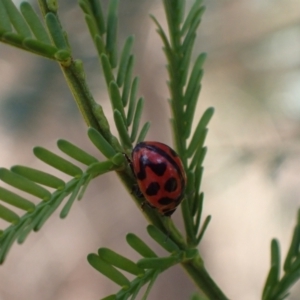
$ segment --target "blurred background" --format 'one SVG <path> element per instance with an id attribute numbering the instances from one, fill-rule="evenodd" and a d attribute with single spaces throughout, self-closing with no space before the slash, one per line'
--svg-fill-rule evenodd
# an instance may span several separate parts
<path id="1" fill-rule="evenodd" d="M 200 246 L 208 271 L 230 299 L 247 300 L 260 299 L 263 285 L 269 268 L 271 239 L 277 236 L 281 245 L 282 255 L 286 255 L 300 202 L 300 28 L 299 0 L 276 1 L 264 0 L 221 0 L 205 1 L 206 9 L 194 53 L 208 52 L 202 90 L 196 116 L 197 121 L 207 107 L 214 106 L 216 111 L 211 123 L 207 140 L 208 152 L 204 165 L 205 169 L 202 188 L 205 194 L 204 215 L 212 214 L 212 220 Z M 139 258 L 125 242 L 125 233 L 132 232 L 147 240 L 158 253 L 166 254 L 146 235 L 146 221 L 114 174 L 107 174 L 96 179 L 90 184 L 83 200 L 75 203 L 68 217 L 62 221 L 56 212 L 38 233 L 31 233 L 23 246 L 14 245 L 4 265 L 0 267 L 0 300 L 30 299 L 87 300 L 98 299 L 116 292 L 120 288 L 89 266 L 85 256 L 101 247 L 108 247 L 133 259 Z M 0 43 L 0 166 L 5 167 L 21 164 L 58 174 L 34 158 L 32 148 L 39 145 L 58 153 L 56 140 L 63 137 L 101 159 L 100 155 L 87 138 L 85 125 L 79 113 L 57 64 Z M 120 5 L 120 48 L 128 34 L 135 34 L 136 74 L 140 76 L 140 93 L 146 100 L 143 119 L 152 123 L 147 139 L 172 143 L 169 121 L 168 92 L 166 85 L 167 76 L 161 42 L 149 17 L 150 12 L 166 27 L 161 1 L 121 0 Z M 73 56 L 84 61 L 88 82 L 96 100 L 103 106 L 111 122 L 112 117 L 107 94 L 95 51 L 85 25 L 82 13 L 74 1 L 60 1 L 60 18 L 68 33 L 74 51 Z M 148 299 L 180 300 L 187 299 L 196 288 L 180 267 L 174 267 L 159 277 Z M 296 284 L 289 299 L 299 299 L 300 285 Z M 180 208 L 174 215 L 175 222 L 181 225 Z M 106 10 L 108 0 L 100 0 Z M 1 229 L 8 225 L 1 222 Z M 187 1 L 188 8 L 193 1 Z"/>

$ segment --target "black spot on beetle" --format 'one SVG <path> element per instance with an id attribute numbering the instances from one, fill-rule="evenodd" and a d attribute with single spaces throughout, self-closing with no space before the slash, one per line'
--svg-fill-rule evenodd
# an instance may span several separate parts
<path id="1" fill-rule="evenodd" d="M 167 168 L 166 162 L 165 164 L 164 162 L 158 163 L 154 163 L 150 162 L 148 165 L 153 172 L 158 176 L 162 176 L 165 172 Z"/>
<path id="2" fill-rule="evenodd" d="M 162 176 L 165 172 L 167 168 L 167 164 L 164 162 L 158 163 L 154 163 L 149 160 L 147 156 L 141 156 L 139 160 L 139 165 L 140 169 L 138 173 L 136 175 L 137 179 L 142 180 L 143 180 L 147 177 L 146 168 L 147 167 L 148 167 L 158 176 Z"/>
<path id="3" fill-rule="evenodd" d="M 177 181 L 175 177 L 170 177 L 165 183 L 164 188 L 166 191 L 171 192 L 175 191 L 177 188 Z"/>
<path id="4" fill-rule="evenodd" d="M 160 189 L 160 186 L 158 182 L 151 182 L 149 186 L 147 188 L 145 192 L 147 195 L 152 196 L 156 195 Z"/>
<path id="5" fill-rule="evenodd" d="M 159 204 L 164 205 L 168 205 L 174 202 L 174 199 L 167 197 L 163 197 L 158 200 Z"/>

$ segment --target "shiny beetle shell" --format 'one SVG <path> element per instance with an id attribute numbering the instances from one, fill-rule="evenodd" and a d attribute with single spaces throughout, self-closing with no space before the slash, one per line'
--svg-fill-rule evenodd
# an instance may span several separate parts
<path id="1" fill-rule="evenodd" d="M 167 216 L 171 216 L 183 199 L 186 185 L 186 176 L 181 159 L 173 149 L 166 145 L 159 142 L 146 141 L 137 144 L 132 152 L 132 168 L 137 180 L 138 187 L 149 205 L 152 207 L 157 209 L 160 214 Z"/>

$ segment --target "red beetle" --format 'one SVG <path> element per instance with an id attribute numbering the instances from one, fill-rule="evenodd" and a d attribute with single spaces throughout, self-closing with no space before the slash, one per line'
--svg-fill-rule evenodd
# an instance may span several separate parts
<path id="1" fill-rule="evenodd" d="M 171 148 L 163 143 L 150 141 L 137 144 L 132 152 L 132 168 L 137 180 L 138 187 L 149 205 L 158 210 L 158 212 L 165 216 L 171 216 L 183 199 L 187 180 L 185 171 L 181 160 L 177 153 Z"/>

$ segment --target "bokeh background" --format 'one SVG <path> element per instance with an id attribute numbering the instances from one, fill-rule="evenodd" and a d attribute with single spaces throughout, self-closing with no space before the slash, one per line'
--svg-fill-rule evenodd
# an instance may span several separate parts
<path id="1" fill-rule="evenodd" d="M 271 238 L 276 237 L 280 240 L 282 253 L 286 254 L 300 202 L 300 67 L 300 6 L 297 0 L 221 0 L 204 2 L 207 8 L 199 32 L 195 53 L 208 52 L 202 90 L 196 114 L 197 120 L 208 106 L 214 106 L 216 112 L 210 124 L 207 141 L 208 151 L 202 188 L 205 193 L 204 215 L 212 214 L 212 219 L 200 247 L 208 270 L 230 299 L 245 300 L 259 299 L 269 266 Z M 160 253 L 165 254 L 146 234 L 146 221 L 118 181 L 114 174 L 105 174 L 91 183 L 82 201 L 75 203 L 67 219 L 61 220 L 56 212 L 38 233 L 31 234 L 22 246 L 14 245 L 4 265 L 0 267 L 0 300 L 30 299 L 83 300 L 99 299 L 117 291 L 118 287 L 88 265 L 85 256 L 101 247 L 109 247 L 136 260 L 138 257 L 125 241 L 125 234 L 132 231 L 147 241 Z M 8 168 L 15 164 L 22 164 L 56 173 L 35 159 L 31 151 L 34 146 L 39 145 L 57 152 L 56 139 L 64 138 L 80 146 L 96 156 L 101 157 L 86 137 L 86 128 L 58 67 L 55 63 L 0 43 L 0 166 Z M 153 14 L 165 25 L 164 14 L 161 1 L 122 0 L 120 4 L 120 47 L 129 34 L 135 34 L 136 73 L 141 78 L 140 93 L 146 100 L 143 119 L 152 123 L 147 139 L 172 143 L 169 121 L 166 63 L 161 49 L 162 44 L 148 15 Z M 88 82 L 96 99 L 104 108 L 108 118 L 112 121 L 110 106 L 95 51 L 85 25 L 82 13 L 74 1 L 60 1 L 60 17 L 68 33 L 75 57 L 84 61 Z M 174 267 L 159 277 L 148 299 L 180 300 L 187 299 L 196 288 L 180 267 Z M 299 283 L 288 299 L 300 299 Z M 180 209 L 174 216 L 175 223 L 181 224 Z M 108 0 L 100 0 L 106 9 Z"/>

